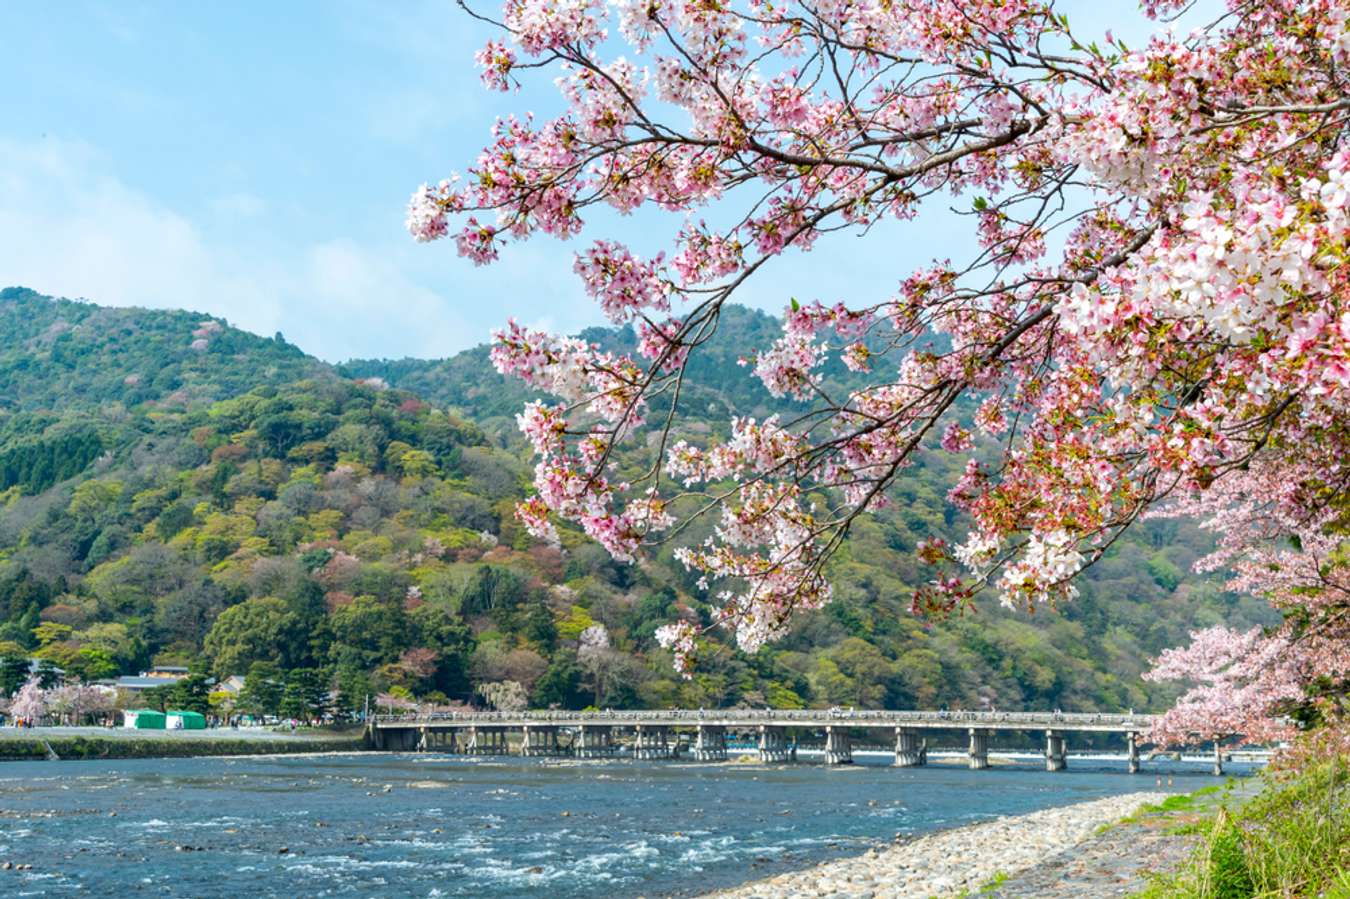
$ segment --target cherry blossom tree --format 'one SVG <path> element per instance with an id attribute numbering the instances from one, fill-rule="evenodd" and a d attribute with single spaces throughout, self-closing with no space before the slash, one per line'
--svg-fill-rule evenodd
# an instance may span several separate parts
<path id="1" fill-rule="evenodd" d="M 578 635 L 577 661 L 585 674 L 585 680 L 592 692 L 595 706 L 600 706 L 625 677 L 631 674 L 627 656 L 613 648 L 609 632 L 603 624 L 593 624 Z"/>
<path id="2" fill-rule="evenodd" d="M 398 692 L 391 691 L 379 693 L 375 698 L 376 709 L 391 714 L 401 714 L 416 710 L 418 703 L 404 691 Z"/>
<path id="3" fill-rule="evenodd" d="M 107 688 L 82 684 L 65 684 L 46 692 L 47 711 L 57 716 L 63 724 L 80 725 L 91 715 L 113 712 L 115 706 L 115 691 Z"/>
<path id="4" fill-rule="evenodd" d="M 501 32 L 477 56 L 487 88 L 507 91 L 544 70 L 553 72 L 568 108 L 554 119 L 506 115 L 468 171 L 414 192 L 406 225 L 419 242 L 451 237 L 460 254 L 486 265 L 507 242 L 580 236 L 593 209 L 671 212 L 669 251 L 645 256 L 607 235 L 577 251 L 574 270 L 607 318 L 637 332 L 631 356 L 511 323 L 494 336 L 493 364 L 556 399 L 528 404 L 518 421 L 537 454 L 535 493 L 517 512 L 532 534 L 556 541 L 555 522 L 571 522 L 624 561 L 703 514 L 716 517 L 713 537 L 675 550 L 721 607 L 719 619 L 748 651 L 782 634 L 795 614 L 830 601 L 826 564 L 859 516 L 886 505 L 892 487 L 924 449 L 965 455 L 966 469 L 949 497 L 973 522 L 965 537 L 929 540 L 918 549 L 934 575 L 913 597 L 916 611 L 953 612 L 989 586 L 1009 605 L 1032 608 L 1073 598 L 1073 578 L 1142 515 L 1171 501 L 1210 503 L 1219 529 L 1248 489 L 1281 490 L 1259 502 L 1289 505 L 1285 533 L 1260 536 L 1263 543 L 1309 534 L 1331 541 L 1344 523 L 1350 359 L 1346 253 L 1350 35 L 1346 0 L 1229 0 L 1218 18 L 1185 34 L 1165 24 L 1142 46 L 1077 34 L 1049 0 L 914 0 L 880 5 L 771 0 L 506 0 L 499 18 L 473 10 Z M 677 440 L 686 365 L 716 335 L 721 310 L 751 278 L 787 253 L 806 253 L 835 231 L 864 237 L 888 220 L 916 230 L 951 206 L 970 224 L 970 253 L 896 273 L 894 295 L 842 302 L 785 300 L 783 335 L 742 360 L 773 395 L 798 401 L 793 415 L 731 419 L 725 439 Z M 684 666 L 698 646 L 695 625 L 681 620 L 658 632 Z M 659 458 L 638 477 L 621 476 L 617 458 L 624 444 L 655 446 Z M 821 376 L 831 357 L 855 373 L 857 386 L 842 391 Z M 1191 5 L 1182 0 L 1144 0 L 1142 14 L 1163 21 Z M 1269 643 L 1200 637 L 1196 656 Z M 1302 667 L 1272 692 L 1281 696 L 1310 675 Z M 1280 472 L 1279 485 L 1245 474 L 1260 465 Z"/>
<path id="5" fill-rule="evenodd" d="M 36 678 L 32 678 L 25 683 L 10 701 L 9 710 L 11 718 L 21 718 L 39 724 L 46 716 L 48 712 L 48 691 L 43 690 Z"/>
<path id="6" fill-rule="evenodd" d="M 1215 485 L 1201 495 L 1176 504 L 1167 514 L 1197 516 L 1218 536 L 1218 550 L 1196 563 L 1199 571 L 1232 570 L 1229 588 L 1267 597 L 1285 617 L 1281 625 L 1266 632 L 1257 627 L 1242 633 L 1219 625 L 1193 633 L 1191 645 L 1164 652 L 1146 678 L 1154 680 L 1182 680 L 1193 685 L 1155 727 L 1155 738 L 1168 743 L 1241 734 L 1254 741 L 1286 740 L 1295 736 L 1298 725 L 1311 721 L 1339 732 L 1346 751 L 1350 750 L 1350 554 L 1350 541 L 1336 533 L 1334 508 L 1326 508 L 1316 517 L 1308 518 L 1309 499 L 1300 495 L 1303 485 L 1316 480 L 1316 473 L 1296 471 L 1297 462 L 1272 455 Z"/>

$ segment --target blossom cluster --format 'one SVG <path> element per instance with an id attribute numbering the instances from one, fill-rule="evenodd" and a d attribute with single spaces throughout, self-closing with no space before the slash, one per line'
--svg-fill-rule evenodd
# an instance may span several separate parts
<path id="1" fill-rule="evenodd" d="M 505 242 L 580 235 L 588 208 L 665 210 L 683 218 L 669 255 L 639 256 L 618 240 L 598 239 L 576 256 L 575 271 L 606 317 L 637 331 L 634 357 L 511 324 L 495 338 L 493 364 L 556 398 L 524 409 L 518 422 L 537 453 L 536 496 L 518 510 L 530 532 L 555 540 L 554 519 L 573 522 L 623 560 L 674 523 L 679 496 L 719 517 L 708 541 L 679 549 L 747 650 L 784 633 L 797 613 L 829 601 L 828 560 L 858 516 L 883 507 L 916 455 L 934 447 L 969 459 L 949 498 L 973 523 L 968 537 L 921 550 L 934 576 L 915 592 L 915 608 L 950 612 L 991 586 L 1012 606 L 1071 601 L 1073 578 L 1133 522 L 1178 495 L 1236 536 L 1222 556 L 1238 565 L 1239 585 L 1316 621 L 1330 588 L 1269 578 L 1270 566 L 1311 579 L 1307 560 L 1268 556 L 1281 539 L 1327 554 L 1343 532 L 1350 418 L 1350 153 L 1338 138 L 1349 116 L 1347 9 L 1341 0 L 1228 1 L 1229 16 L 1193 35 L 1166 29 L 1136 48 L 1076 34 L 1047 0 L 928 0 L 883 4 L 505 0 L 503 34 L 478 54 L 488 88 L 503 89 L 528 69 L 554 67 L 566 110 L 548 121 L 505 115 L 464 177 L 418 188 L 409 204 L 407 228 L 419 242 L 447 238 L 473 263 L 491 263 Z M 656 427 L 677 429 L 685 365 L 716 333 L 721 310 L 748 279 L 786 253 L 809 252 L 838 231 L 873 240 L 886 219 L 908 228 L 949 207 L 970 213 L 970 253 L 897 274 L 895 295 L 852 304 L 790 301 L 778 340 L 741 350 L 745 365 L 772 395 L 801 404 L 796 420 L 733 418 L 723 438 L 656 440 L 666 457 L 630 484 L 615 468 L 619 445 L 645 429 L 648 399 L 667 396 L 674 408 Z M 1164 671 L 1206 670 L 1212 692 L 1178 708 L 1177 720 L 1199 718 L 1225 691 L 1268 713 L 1326 671 L 1341 635 L 1334 628 L 1266 635 L 1198 634 L 1195 654 L 1168 655 Z M 662 633 L 684 664 L 692 658 L 696 636 L 685 623 Z M 1184 5 L 1176 0 L 1144 0 L 1143 14 L 1164 17 Z M 852 374 L 845 389 L 828 376 L 835 361 Z"/>

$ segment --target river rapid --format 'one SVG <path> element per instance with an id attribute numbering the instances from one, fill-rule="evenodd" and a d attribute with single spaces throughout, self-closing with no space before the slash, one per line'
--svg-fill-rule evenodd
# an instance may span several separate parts
<path id="1" fill-rule="evenodd" d="M 937 764 L 911 770 L 888 767 L 884 755 L 843 767 L 723 763 L 476 759 L 431 755 L 349 755 L 0 764 L 0 861 L 33 866 L 31 870 L 0 870 L 0 896 L 61 895 L 188 897 L 445 896 L 647 897 L 697 894 L 837 856 L 857 854 L 896 837 L 1154 787 L 1158 773 L 1180 793 L 1215 781 L 1199 764 L 1149 763 L 1140 775 L 1126 775 L 1123 761 L 1081 762 L 1064 772 L 1046 773 L 1031 762 L 979 771 Z"/>

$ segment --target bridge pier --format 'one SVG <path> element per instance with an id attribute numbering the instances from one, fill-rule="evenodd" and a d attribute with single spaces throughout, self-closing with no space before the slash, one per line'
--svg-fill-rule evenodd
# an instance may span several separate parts
<path id="1" fill-rule="evenodd" d="M 969 728 L 969 746 L 968 750 L 969 768 L 973 770 L 985 769 L 989 766 L 988 757 L 988 745 L 989 731 L 977 728 Z"/>
<path id="2" fill-rule="evenodd" d="M 454 752 L 454 736 L 452 731 L 441 728 L 423 726 L 418 728 L 417 734 L 416 751 L 421 752 Z"/>
<path id="3" fill-rule="evenodd" d="M 1220 743 L 1216 740 L 1214 744 L 1213 775 L 1217 777 L 1223 776 L 1223 758 Z"/>
<path id="4" fill-rule="evenodd" d="M 672 755 L 669 740 L 669 730 L 666 726 L 650 725 L 637 725 L 634 746 L 634 757 L 641 760 L 669 759 Z"/>
<path id="5" fill-rule="evenodd" d="M 578 758 L 607 758 L 613 756 L 617 748 L 613 741 L 611 726 L 583 725 L 579 727 L 574 753 Z"/>
<path id="6" fill-rule="evenodd" d="M 825 763 L 829 765 L 852 764 L 851 735 L 848 728 L 830 725 L 826 727 Z"/>
<path id="7" fill-rule="evenodd" d="M 1067 768 L 1065 739 L 1064 735 L 1052 730 L 1046 730 L 1045 760 L 1047 771 L 1059 771 Z"/>
<path id="8" fill-rule="evenodd" d="M 697 729 L 694 750 L 694 759 L 700 761 L 725 761 L 728 757 L 726 741 L 726 730 L 724 726 L 700 724 Z"/>
<path id="9" fill-rule="evenodd" d="M 465 753 L 472 755 L 502 755 L 508 753 L 508 744 L 506 731 L 505 727 L 483 726 L 474 726 L 469 728 L 469 735 Z"/>
<path id="10" fill-rule="evenodd" d="M 422 733 L 416 728 L 408 727 L 385 733 L 381 740 L 381 748 L 402 752 L 421 751 L 421 745 Z"/>
<path id="11" fill-rule="evenodd" d="M 701 762 L 726 759 L 730 734 L 756 734 L 759 759 L 769 763 L 795 760 L 796 747 L 790 733 L 807 732 L 825 735 L 826 763 L 841 764 L 852 760 L 851 734 L 874 730 L 893 730 L 896 767 L 924 766 L 930 731 L 968 730 L 968 766 L 973 769 L 988 768 L 990 739 L 996 732 L 1044 733 L 1046 768 L 1054 772 L 1067 766 L 1067 737 L 1074 732 L 1121 735 L 1126 743 L 1129 772 L 1141 771 L 1141 755 L 1153 717 L 1133 714 L 1077 713 L 853 710 L 845 716 L 835 710 L 667 709 L 619 712 L 523 711 L 516 713 L 463 711 L 414 715 L 377 715 L 365 723 L 369 747 L 394 752 L 455 752 L 479 755 L 501 755 L 514 750 L 515 732 L 520 731 L 522 756 L 572 754 L 579 758 L 603 758 L 617 753 L 633 734 L 633 757 L 646 760 L 672 758 L 685 749 Z M 1223 777 L 1226 749 L 1220 740 L 1213 747 L 1213 773 Z M 560 736 L 565 729 L 572 739 Z"/>
<path id="12" fill-rule="evenodd" d="M 789 760 L 790 753 L 786 738 L 786 728 L 779 726 L 761 725 L 759 729 L 759 740 L 758 749 L 760 762 L 784 762 Z"/>
<path id="13" fill-rule="evenodd" d="M 558 741 L 558 726 L 527 725 L 523 727 L 521 750 L 521 755 L 529 757 L 554 756 L 561 754 Z"/>
<path id="14" fill-rule="evenodd" d="M 922 766 L 926 764 L 926 741 L 921 743 L 919 735 L 914 729 L 899 727 L 895 729 L 895 767 L 907 767 Z"/>

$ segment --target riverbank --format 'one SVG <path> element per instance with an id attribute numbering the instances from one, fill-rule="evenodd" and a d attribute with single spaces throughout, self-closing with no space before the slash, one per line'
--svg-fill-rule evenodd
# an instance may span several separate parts
<path id="1" fill-rule="evenodd" d="M 883 899 L 906 899 L 910 897 L 953 896 L 991 890 L 1010 878 L 1032 869 L 1092 838 L 1099 829 L 1137 812 L 1142 806 L 1167 800 L 1165 793 L 1138 792 L 1003 818 L 922 836 L 884 849 L 874 849 L 861 856 L 831 862 L 706 895 L 703 899 L 774 899 L 786 895 Z"/>
<path id="2" fill-rule="evenodd" d="M 1147 805 L 1139 812 L 1097 831 L 1092 837 L 994 885 L 984 895 L 997 899 L 1103 899 L 1124 895 L 1134 896 L 1151 885 L 1156 877 L 1182 867 L 1201 840 L 1202 823 L 1223 805 L 1245 802 L 1260 790 L 1261 778 L 1250 777 L 1221 788 L 1215 784 L 1188 794 L 1177 794 L 1156 805 Z"/>
<path id="3" fill-rule="evenodd" d="M 135 759 L 302 754 L 363 751 L 369 747 L 361 730 L 298 732 L 283 732 L 264 730 L 145 731 L 120 729 L 70 728 L 39 728 L 30 730 L 0 730 L 0 761 Z"/>

